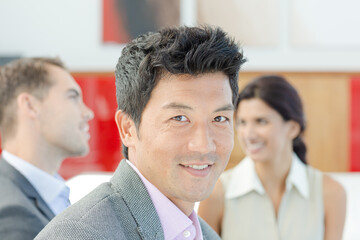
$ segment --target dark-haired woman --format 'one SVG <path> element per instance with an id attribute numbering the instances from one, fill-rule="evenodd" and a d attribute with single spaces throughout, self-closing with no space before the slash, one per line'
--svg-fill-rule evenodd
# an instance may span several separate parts
<path id="1" fill-rule="evenodd" d="M 296 90 L 283 78 L 279 76 L 262 76 L 249 83 L 240 94 L 235 113 L 235 125 L 241 145 L 247 156 L 235 167 L 222 175 L 211 196 L 200 204 L 198 213 L 204 219 L 219 233 L 224 240 L 239 240 L 243 239 L 260 240 L 340 240 L 342 236 L 346 209 L 346 195 L 343 187 L 327 175 L 306 164 L 306 147 L 302 139 L 302 134 L 305 129 L 305 120 L 301 100 Z"/>

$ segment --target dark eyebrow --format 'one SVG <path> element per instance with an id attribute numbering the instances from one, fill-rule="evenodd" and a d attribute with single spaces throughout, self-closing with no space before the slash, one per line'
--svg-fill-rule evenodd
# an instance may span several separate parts
<path id="1" fill-rule="evenodd" d="M 74 94 L 76 96 L 81 96 L 81 93 L 76 89 L 72 88 L 70 89 L 69 89 L 65 92 L 68 94 Z"/>
<path id="2" fill-rule="evenodd" d="M 226 105 L 221 107 L 215 110 L 214 112 L 229 111 L 234 111 L 234 107 L 233 104 L 228 104 Z"/>
<path id="3" fill-rule="evenodd" d="M 182 104 L 173 102 L 173 103 L 166 104 L 166 105 L 162 107 L 165 109 L 185 109 L 192 110 L 194 109 L 189 106 Z"/>
<path id="4" fill-rule="evenodd" d="M 168 104 L 162 107 L 165 109 L 182 109 L 193 110 L 193 108 L 189 106 L 182 104 L 173 102 L 173 103 Z M 234 106 L 232 104 L 228 104 L 226 105 L 221 107 L 215 110 L 214 112 L 229 111 L 234 111 Z"/>

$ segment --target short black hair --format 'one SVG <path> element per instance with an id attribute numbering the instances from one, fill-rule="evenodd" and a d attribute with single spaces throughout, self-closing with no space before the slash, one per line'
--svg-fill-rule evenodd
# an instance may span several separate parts
<path id="1" fill-rule="evenodd" d="M 196 75 L 215 72 L 222 72 L 229 77 L 229 81 L 233 96 L 232 98 L 234 106 L 236 101 L 238 93 L 238 73 L 242 64 L 246 61 L 243 55 L 239 45 L 222 30 L 220 28 L 207 26 L 199 27 L 183 27 L 164 28 L 157 32 L 144 34 L 135 39 L 124 48 L 121 56 L 118 61 L 115 72 L 116 80 L 116 91 L 118 108 L 130 116 L 138 128 L 141 121 L 141 116 L 144 109 L 149 100 L 152 91 L 163 74 L 185 74 Z M 127 147 L 123 145 L 123 152 L 125 157 L 128 158 Z"/>

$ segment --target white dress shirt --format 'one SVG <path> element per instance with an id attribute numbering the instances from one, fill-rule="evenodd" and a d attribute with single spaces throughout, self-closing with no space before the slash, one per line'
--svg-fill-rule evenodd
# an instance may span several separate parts
<path id="1" fill-rule="evenodd" d="M 39 194 L 47 204 L 56 216 L 58 214 L 70 205 L 69 195 L 70 191 L 69 187 L 67 187 L 63 178 L 59 174 L 51 175 L 45 172 L 31 164 L 16 156 L 4 150 L 2 153 L 3 158 L 12 166 L 22 174 L 33 186 Z"/>

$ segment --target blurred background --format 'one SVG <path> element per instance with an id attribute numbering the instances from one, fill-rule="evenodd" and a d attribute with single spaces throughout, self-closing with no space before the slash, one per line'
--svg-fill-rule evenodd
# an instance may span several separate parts
<path id="1" fill-rule="evenodd" d="M 304 103 L 307 122 L 305 138 L 308 149 L 308 160 L 311 165 L 323 171 L 330 172 L 346 187 L 348 198 L 348 208 L 344 239 L 351 240 L 359 239 L 360 233 L 358 226 L 360 219 L 359 191 L 360 177 L 360 35 L 359 27 L 360 23 L 360 1 L 354 0 L 176 0 L 0 0 L 0 66 L 16 58 L 42 56 L 54 57 L 59 56 L 64 62 L 82 89 L 85 103 L 95 112 L 95 118 L 90 123 L 90 153 L 85 157 L 65 160 L 59 172 L 66 179 L 72 178 L 68 183 L 72 190 L 72 202 L 76 201 L 102 182 L 108 180 L 122 158 L 120 141 L 114 117 L 117 106 L 115 94 L 114 69 L 125 43 L 139 34 L 166 26 L 179 25 L 196 26 L 202 24 L 210 24 L 222 27 L 242 45 L 248 62 L 244 66 L 239 77 L 240 88 L 253 78 L 263 74 L 273 73 L 283 75 L 297 88 Z M 232 167 L 244 157 L 236 138 L 235 145 L 228 167 Z M 92 172 L 92 174 L 71 178 L 83 172 Z"/>
<path id="2" fill-rule="evenodd" d="M 82 88 L 85 102 L 95 111 L 95 119 L 90 122 L 91 134 L 91 151 L 86 157 L 65 160 L 60 172 L 66 179 L 82 172 L 113 171 L 121 159 L 121 145 L 114 119 L 114 114 L 117 109 L 113 71 L 124 44 L 139 34 L 166 26 L 177 25 L 195 26 L 204 23 L 223 27 L 227 31 L 241 43 L 248 61 L 244 66 L 239 78 L 240 87 L 253 78 L 262 74 L 274 73 L 283 75 L 297 88 L 304 102 L 307 121 L 307 129 L 305 137 L 308 148 L 308 158 L 311 165 L 323 171 L 338 172 L 353 172 L 360 171 L 360 33 L 357 28 L 360 24 L 360 2 L 355 0 L 221 0 L 38 0 L 0 0 L 0 65 L 19 57 L 48 56 L 53 57 L 58 56 L 62 59 Z M 233 166 L 242 159 L 243 155 L 237 141 L 228 167 Z"/>

